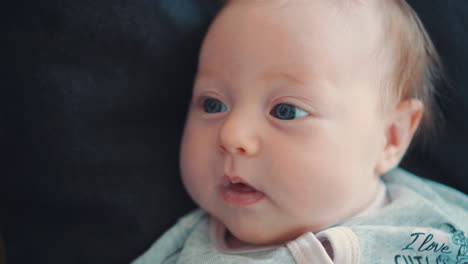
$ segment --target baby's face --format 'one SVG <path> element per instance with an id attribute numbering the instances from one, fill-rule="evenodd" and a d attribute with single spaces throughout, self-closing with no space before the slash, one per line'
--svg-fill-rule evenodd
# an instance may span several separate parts
<path id="1" fill-rule="evenodd" d="M 203 44 L 193 96 L 184 134 L 181 152 L 181 167 L 184 183 L 191 197 L 203 208 L 224 223 L 233 235 L 243 241 L 258 244 L 268 244 L 292 239 L 307 231 L 317 231 L 335 224 L 357 213 L 372 202 L 379 182 L 376 166 L 384 142 L 383 115 L 379 109 L 380 95 L 378 77 L 381 71 L 373 55 L 380 40 L 378 22 L 370 6 L 325 0 L 290 1 L 262 0 L 244 0 L 229 6 L 213 24 Z"/>

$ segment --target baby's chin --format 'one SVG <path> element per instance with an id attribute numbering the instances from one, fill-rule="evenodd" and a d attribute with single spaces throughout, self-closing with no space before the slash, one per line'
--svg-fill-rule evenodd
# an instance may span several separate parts
<path id="1" fill-rule="evenodd" d="M 283 215 L 273 214 L 269 215 L 258 213 L 250 214 L 246 213 L 237 215 L 229 214 L 220 214 L 218 218 L 232 235 L 239 240 L 245 243 L 257 245 L 273 245 L 280 244 L 291 241 L 308 232 L 316 233 L 334 224 L 329 221 L 323 221 L 326 219 L 317 219 L 314 217 L 303 218 L 295 217 L 287 217 Z"/>

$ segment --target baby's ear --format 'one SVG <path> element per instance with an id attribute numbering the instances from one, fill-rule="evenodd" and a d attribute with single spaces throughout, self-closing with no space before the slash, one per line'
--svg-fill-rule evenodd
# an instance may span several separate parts
<path id="1" fill-rule="evenodd" d="M 424 108 L 422 103 L 419 99 L 410 98 L 399 103 L 391 114 L 385 125 L 385 144 L 381 154 L 382 154 L 377 164 L 376 169 L 377 175 L 380 175 L 397 166 L 405 153 L 411 141 L 414 134 L 420 123 Z"/>

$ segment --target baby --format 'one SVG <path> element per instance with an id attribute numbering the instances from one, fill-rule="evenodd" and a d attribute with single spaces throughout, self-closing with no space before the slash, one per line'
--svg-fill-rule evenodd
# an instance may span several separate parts
<path id="1" fill-rule="evenodd" d="M 433 82 L 439 64 L 436 52 L 414 11 L 402 0 L 233 0 L 227 2 L 212 24 L 202 46 L 193 94 L 182 143 L 180 164 L 185 187 L 200 209 L 183 218 L 134 263 L 394 263 L 399 264 L 468 263 L 468 238 L 462 233 L 468 231 L 468 199 L 465 195 L 445 186 L 422 179 L 396 168 L 406 151 L 416 131 L 427 132 L 434 123 Z"/>

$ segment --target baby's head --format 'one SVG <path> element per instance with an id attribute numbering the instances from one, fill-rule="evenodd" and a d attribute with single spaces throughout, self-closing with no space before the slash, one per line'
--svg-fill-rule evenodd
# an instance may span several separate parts
<path id="1" fill-rule="evenodd" d="M 276 243 L 292 239 L 308 231 L 316 232 L 345 220 L 367 207 L 375 197 L 380 182 L 379 176 L 396 166 L 402 158 L 423 115 L 423 110 L 429 113 L 432 90 L 429 80 L 435 64 L 436 55 L 419 22 L 405 2 L 397 0 L 233 0 L 228 3 L 214 21 L 204 41 L 181 149 L 181 169 L 184 183 L 191 197 L 204 209 L 224 223 L 231 233 L 240 240 L 256 244 Z"/>

